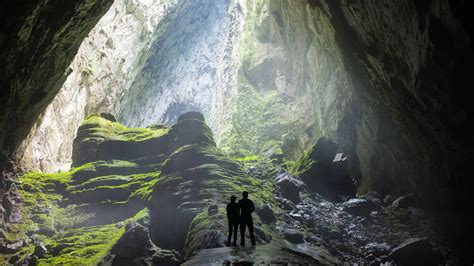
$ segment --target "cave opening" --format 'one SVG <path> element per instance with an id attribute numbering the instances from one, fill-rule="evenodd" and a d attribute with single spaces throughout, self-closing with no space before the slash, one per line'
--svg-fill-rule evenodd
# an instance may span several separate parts
<path id="1" fill-rule="evenodd" d="M 238 261 L 331 264 L 351 263 L 446 264 L 472 263 L 472 256 L 467 252 L 472 214 L 465 211 L 473 184 L 469 171 L 474 133 L 467 127 L 473 116 L 466 98 L 472 66 L 471 24 L 462 9 L 464 2 L 443 0 L 417 2 L 353 1 L 215 0 L 118 0 L 79 2 L 70 5 L 22 0 L 22 4 L 3 4 L 0 41 L 1 53 L 1 97 L 0 262 L 10 263 L 167 265 Z M 226 204 L 230 195 L 239 196 L 245 189 L 255 203 L 254 219 L 257 248 L 250 251 L 227 246 Z M 63 18 L 54 22 L 52 18 L 64 12 Z"/>

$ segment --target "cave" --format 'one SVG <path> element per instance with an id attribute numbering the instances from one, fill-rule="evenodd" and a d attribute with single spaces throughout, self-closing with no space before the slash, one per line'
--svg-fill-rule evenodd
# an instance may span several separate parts
<path id="1" fill-rule="evenodd" d="M 474 59 L 472 44 L 473 27 L 466 0 L 385 1 L 345 0 L 131 0 L 43 1 L 21 0 L 0 3 L 0 265 L 94 265 L 323 264 L 468 265 L 474 263 L 471 247 L 473 216 L 470 205 L 473 182 L 470 163 L 474 158 L 473 117 L 469 91 Z M 228 243 L 227 205 L 232 194 L 239 198 L 245 190 L 256 207 L 253 216 L 256 246 L 233 246 Z"/>

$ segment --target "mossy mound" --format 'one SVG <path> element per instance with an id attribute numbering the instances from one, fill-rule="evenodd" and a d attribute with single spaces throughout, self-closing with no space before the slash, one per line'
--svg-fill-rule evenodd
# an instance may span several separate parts
<path id="1" fill-rule="evenodd" d="M 165 141 L 163 138 L 168 133 L 169 128 L 163 127 L 159 128 L 155 127 L 151 128 L 128 128 L 118 122 L 109 120 L 100 115 L 95 114 L 87 117 L 78 129 L 78 133 L 73 145 L 73 166 L 77 166 L 89 162 L 101 160 L 110 160 L 114 159 L 123 160 L 137 159 L 141 157 L 145 157 L 158 154 L 163 148 Z"/>

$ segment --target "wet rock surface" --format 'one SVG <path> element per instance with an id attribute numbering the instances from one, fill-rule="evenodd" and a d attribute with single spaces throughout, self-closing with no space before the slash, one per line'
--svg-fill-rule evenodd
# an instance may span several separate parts
<path id="1" fill-rule="evenodd" d="M 288 248 L 275 246 L 268 244 L 270 245 L 258 245 L 255 247 L 227 247 L 202 250 L 195 255 L 189 260 L 185 261 L 182 265 L 201 265 L 214 264 L 218 265 L 227 264 L 235 265 L 258 264 L 295 264 L 308 265 L 326 263 L 317 260 L 308 255 Z"/>

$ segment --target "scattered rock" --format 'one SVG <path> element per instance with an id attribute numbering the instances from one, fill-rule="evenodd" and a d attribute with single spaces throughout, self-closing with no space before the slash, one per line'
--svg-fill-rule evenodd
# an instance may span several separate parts
<path id="1" fill-rule="evenodd" d="M 281 195 L 295 203 L 299 202 L 300 198 L 299 193 L 304 190 L 304 183 L 290 174 L 286 172 L 282 172 L 284 173 L 280 173 L 275 179 L 275 182 L 280 188 Z"/>
<path id="2" fill-rule="evenodd" d="M 382 209 L 379 205 L 365 199 L 357 198 L 353 198 L 343 203 L 343 210 L 354 215 L 368 217 L 372 212 L 377 211 L 381 211 Z"/>
<path id="3" fill-rule="evenodd" d="M 11 254 L 17 252 L 22 246 L 23 248 L 24 242 L 21 240 L 13 243 L 1 244 L 0 245 L 0 253 L 7 254 Z"/>
<path id="4" fill-rule="evenodd" d="M 405 196 L 401 196 L 392 202 L 391 206 L 395 208 L 407 208 L 410 206 L 414 206 L 414 200 L 413 196 L 409 195 Z"/>
<path id="5" fill-rule="evenodd" d="M 393 249 L 391 253 L 389 254 L 388 259 L 394 261 L 398 264 L 405 265 L 437 265 L 442 262 L 443 258 L 441 254 L 433 248 L 432 244 L 426 239 L 410 238 L 405 241 L 397 247 Z"/>
<path id="6" fill-rule="evenodd" d="M 366 245 L 363 248 L 366 254 L 371 254 L 376 257 L 379 257 L 383 255 L 387 255 L 390 251 L 390 246 L 386 243 L 370 243 Z"/>
<path id="7" fill-rule="evenodd" d="M 334 224 L 322 224 L 320 228 L 320 233 L 324 236 L 330 239 L 338 239 L 342 238 L 342 231 L 340 227 Z"/>

